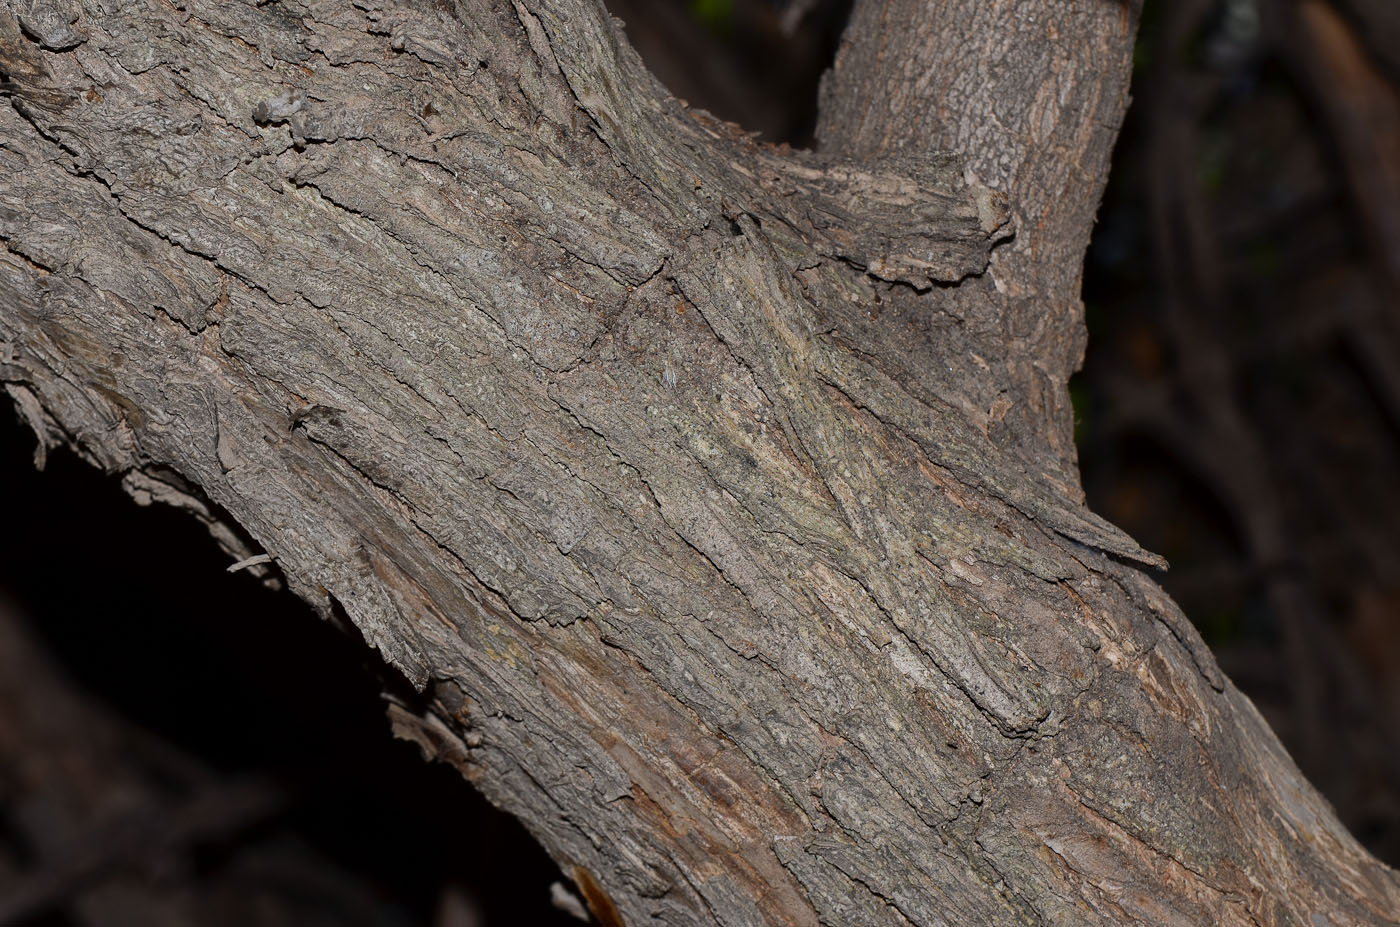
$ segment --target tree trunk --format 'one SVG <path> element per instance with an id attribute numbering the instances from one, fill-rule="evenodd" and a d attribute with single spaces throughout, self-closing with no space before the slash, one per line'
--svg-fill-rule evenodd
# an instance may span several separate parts
<path id="1" fill-rule="evenodd" d="M 859 2 L 825 92 L 819 154 L 773 149 L 670 98 L 644 70 L 597 0 L 273 2 L 7 0 L 3 5 L 0 218 L 0 378 L 46 447 L 68 443 L 139 495 L 189 507 L 241 559 L 264 553 L 293 589 L 325 615 L 343 613 L 424 696 L 393 710 L 396 725 L 522 820 L 566 871 L 601 924 L 1397 924 L 1400 880 L 1347 835 L 1171 601 L 1135 566 L 1159 561 L 1081 505 L 1065 385 L 1083 350 L 1078 274 L 1126 95 L 1137 3 L 1102 0 L 894 0 Z"/>

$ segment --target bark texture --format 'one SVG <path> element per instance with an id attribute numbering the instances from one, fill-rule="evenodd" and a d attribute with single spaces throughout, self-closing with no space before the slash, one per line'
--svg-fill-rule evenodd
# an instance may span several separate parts
<path id="1" fill-rule="evenodd" d="M 1139 4 L 1122 0 L 1066 0 L 1037 4 L 1014 0 L 858 0 L 835 64 L 825 82 L 818 134 L 822 150 L 850 157 L 922 156 L 931 151 L 956 151 L 964 158 L 968 175 L 1007 196 L 1018 236 L 996 253 L 990 272 L 959 290 L 958 344 L 941 332 L 938 347 L 953 365 L 970 354 L 988 360 L 990 371 L 955 366 L 969 409 L 1000 449 L 1027 452 L 1031 468 L 1062 484 L 1068 497 L 1078 494 L 1072 412 L 1064 385 L 1083 360 L 1084 334 L 1079 293 L 1084 254 L 1107 176 L 1111 150 L 1128 103 L 1128 77 Z M 927 306 L 914 305 L 910 312 L 927 315 Z"/>
<path id="2" fill-rule="evenodd" d="M 522 819 L 566 870 L 602 924 L 1394 924 L 1400 880 L 1352 841 L 1167 597 L 1133 565 L 1157 560 L 1080 504 L 1063 386 L 1081 351 L 1077 269 L 1125 98 L 1135 7 L 1113 3 L 862 3 L 829 86 L 821 155 L 773 150 L 672 100 L 645 71 L 596 0 L 250 3 L 44 0 L 3 5 L 0 122 L 0 378 L 46 446 L 70 443 L 141 496 L 185 506 L 207 521 L 239 559 L 266 552 L 295 591 L 328 615 L 340 609 L 425 696 L 393 710 L 396 726 Z"/>

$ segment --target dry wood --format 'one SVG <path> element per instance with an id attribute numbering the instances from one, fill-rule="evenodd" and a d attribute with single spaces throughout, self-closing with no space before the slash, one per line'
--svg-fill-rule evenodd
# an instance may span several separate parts
<path id="1" fill-rule="evenodd" d="M 595 0 L 429 3 L 43 2 L 4 5 L 0 210 L 0 376 L 45 445 L 69 443 L 138 492 L 189 508 L 216 527 L 236 561 L 269 555 L 293 589 L 326 614 L 338 608 L 432 701 L 426 716 L 396 709 L 395 723 L 527 824 L 607 924 L 1393 924 L 1400 881 L 1353 842 L 1168 598 L 1133 565 L 1159 561 L 1081 506 L 1063 386 L 1082 349 L 1078 269 L 1125 98 L 1136 6 L 1113 3 L 862 3 L 829 87 L 822 155 L 774 150 L 675 102 L 650 78 Z"/>

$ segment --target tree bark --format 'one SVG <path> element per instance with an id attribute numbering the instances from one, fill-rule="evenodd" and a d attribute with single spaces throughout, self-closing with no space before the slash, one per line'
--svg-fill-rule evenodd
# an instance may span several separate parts
<path id="1" fill-rule="evenodd" d="M 203 2 L 24 0 L 3 4 L 0 219 L 0 378 L 45 447 L 66 444 L 122 478 L 132 493 L 190 508 L 239 559 L 265 553 L 291 588 L 326 615 L 343 613 L 423 695 L 392 710 L 396 726 L 521 819 L 573 879 L 600 924 L 1396 924 L 1400 881 L 1349 837 L 1173 603 L 1137 567 L 1160 562 L 1081 505 L 1064 385 L 1083 349 L 1078 273 L 1126 96 L 1136 3 L 897 0 L 860 3 L 825 93 L 820 153 L 774 150 L 674 100 L 648 75 L 597 0 Z"/>

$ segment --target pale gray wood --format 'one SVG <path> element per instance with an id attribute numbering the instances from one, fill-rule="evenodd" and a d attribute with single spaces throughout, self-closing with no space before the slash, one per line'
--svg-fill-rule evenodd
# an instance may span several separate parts
<path id="1" fill-rule="evenodd" d="M 425 716 L 397 705 L 394 724 L 522 819 L 576 883 L 604 922 L 688 924 L 1393 924 L 1400 883 L 1345 832 L 1175 606 L 1135 565 L 1160 562 L 1082 506 L 1067 429 L 1065 382 L 1082 346 L 1078 267 L 1123 106 L 1136 7 L 1111 3 L 862 3 L 828 91 L 823 155 L 772 150 L 670 98 L 647 74 L 596 0 L 277 2 L 6 2 L 0 54 L 0 379 L 45 446 L 69 444 L 142 496 L 185 506 L 211 525 L 237 562 L 265 552 L 295 591 L 325 614 L 342 612 L 431 702 Z M 883 91 L 893 101 L 878 127 L 853 118 Z"/>

